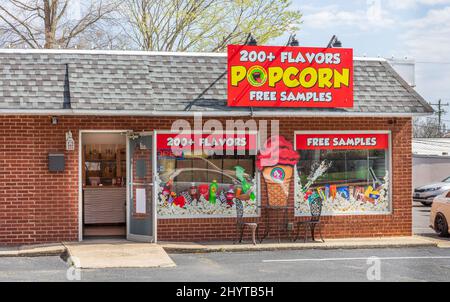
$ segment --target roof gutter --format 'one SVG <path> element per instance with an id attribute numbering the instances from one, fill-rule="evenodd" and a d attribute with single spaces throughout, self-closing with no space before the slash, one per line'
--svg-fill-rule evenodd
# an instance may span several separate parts
<path id="1" fill-rule="evenodd" d="M 363 112 L 335 112 L 313 111 L 306 112 L 302 111 L 282 111 L 278 112 L 274 111 L 225 111 L 211 112 L 189 111 L 175 111 L 171 112 L 151 111 L 127 110 L 91 110 L 69 109 L 50 110 L 30 109 L 19 110 L 13 109 L 0 109 L 0 115 L 49 115 L 72 116 L 86 115 L 91 116 L 132 116 L 155 117 L 159 116 L 170 117 L 192 117 L 201 114 L 202 116 L 217 117 L 234 117 L 241 116 L 264 117 L 349 117 L 406 117 L 425 116 L 433 114 L 428 112 L 420 113 L 385 113 Z"/>
<path id="2" fill-rule="evenodd" d="M 36 49 L 0 48 L 0 53 L 26 54 L 30 53 L 47 54 L 73 54 L 96 55 L 129 55 L 152 56 L 185 56 L 208 57 L 227 57 L 227 52 L 182 52 L 160 51 L 153 51 L 131 50 L 94 50 L 72 49 Z M 386 62 L 387 60 L 383 58 L 379 57 L 366 57 L 354 56 L 354 61 L 377 61 Z"/>

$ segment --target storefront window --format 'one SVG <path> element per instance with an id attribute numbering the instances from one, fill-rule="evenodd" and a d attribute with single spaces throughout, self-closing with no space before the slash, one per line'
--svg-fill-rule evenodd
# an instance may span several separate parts
<path id="1" fill-rule="evenodd" d="M 227 134 L 213 135 L 204 134 L 200 135 L 189 134 L 184 135 L 162 133 L 157 135 L 158 200 L 158 217 L 162 218 L 187 217 L 208 217 L 213 216 L 233 217 L 237 215 L 233 200 L 238 197 L 244 202 L 244 215 L 253 216 L 258 214 L 257 200 L 255 159 L 256 149 L 256 135 L 231 135 Z"/>
<path id="2" fill-rule="evenodd" d="M 366 214 L 389 213 L 390 209 L 389 196 L 389 133 L 359 133 L 337 134 L 320 133 L 312 134 L 307 134 L 296 134 L 296 148 L 300 158 L 297 165 L 295 207 L 296 215 L 303 216 L 310 214 L 309 201 L 315 196 L 321 197 L 323 204 L 322 215 L 349 214 Z"/>

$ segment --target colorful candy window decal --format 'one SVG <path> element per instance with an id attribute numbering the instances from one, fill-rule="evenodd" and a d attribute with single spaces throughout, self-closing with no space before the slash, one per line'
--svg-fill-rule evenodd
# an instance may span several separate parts
<path id="1" fill-rule="evenodd" d="M 289 195 L 289 189 L 293 177 L 294 167 L 297 162 L 299 157 L 292 144 L 282 136 L 272 136 L 266 141 L 257 157 L 257 167 L 262 173 L 266 185 L 268 197 L 268 204 L 271 206 L 287 206 Z"/>
<path id="2" fill-rule="evenodd" d="M 258 216 L 258 204 L 256 186 L 256 174 L 255 163 L 257 140 L 256 133 L 237 134 L 233 133 L 206 134 L 198 133 L 181 134 L 171 133 L 158 133 L 156 138 L 157 142 L 157 188 L 158 198 L 157 213 L 159 218 L 221 217 L 236 217 L 236 211 L 234 203 L 235 198 L 240 198 L 244 206 L 244 216 Z"/>
<path id="3" fill-rule="evenodd" d="M 295 189 L 295 215 L 300 216 L 306 216 L 310 215 L 309 203 L 315 195 L 323 199 L 322 215 L 351 214 L 381 214 L 390 212 L 389 189 L 389 162 L 390 158 L 389 151 L 389 132 L 356 132 L 328 133 L 324 132 L 312 133 L 297 132 L 295 136 L 295 147 L 300 158 L 295 173 L 296 184 Z"/>

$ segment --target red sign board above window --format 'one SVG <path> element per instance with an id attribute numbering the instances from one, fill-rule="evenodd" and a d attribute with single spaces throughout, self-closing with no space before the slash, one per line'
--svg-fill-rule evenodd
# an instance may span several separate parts
<path id="1" fill-rule="evenodd" d="M 352 134 L 346 133 L 347 134 L 324 133 L 319 133 L 315 134 L 296 134 L 295 140 L 296 150 L 313 150 L 336 149 L 387 149 L 388 147 L 389 136 L 385 133 L 356 133 Z"/>
<path id="2" fill-rule="evenodd" d="M 173 133 L 158 133 L 156 138 L 157 140 L 157 151 L 168 150 L 172 150 L 172 153 L 199 150 L 207 151 L 232 150 L 250 150 L 256 153 L 257 143 L 257 137 L 256 133 L 223 133 L 219 134 L 215 133 L 214 134 L 200 133 L 181 134 Z"/>
<path id="3" fill-rule="evenodd" d="M 228 106 L 255 107 L 318 107 L 322 108 L 353 107 L 353 50 L 344 48 L 320 48 L 302 47 L 268 46 L 228 45 Z"/>

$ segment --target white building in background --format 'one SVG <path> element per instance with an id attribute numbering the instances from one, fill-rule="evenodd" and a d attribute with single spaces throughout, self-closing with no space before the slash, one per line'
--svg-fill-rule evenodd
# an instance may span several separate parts
<path id="1" fill-rule="evenodd" d="M 414 59 L 406 58 L 395 58 L 391 57 L 393 58 L 387 58 L 388 63 L 393 67 L 396 72 L 400 74 L 405 81 L 412 87 L 416 87 L 415 78 L 415 61 Z"/>
<path id="2" fill-rule="evenodd" d="M 435 182 L 441 181 L 445 178 L 450 176 L 450 138 L 414 138 L 412 146 L 412 159 L 413 171 L 412 178 L 413 188 Z"/>

